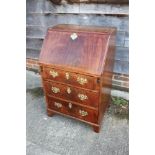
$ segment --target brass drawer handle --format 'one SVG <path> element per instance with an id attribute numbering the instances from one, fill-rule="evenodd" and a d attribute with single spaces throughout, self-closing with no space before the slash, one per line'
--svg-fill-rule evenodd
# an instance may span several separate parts
<path id="1" fill-rule="evenodd" d="M 65 73 L 66 78 L 68 81 L 70 77 L 69 73 Z"/>
<path id="2" fill-rule="evenodd" d="M 79 110 L 79 114 L 82 116 L 87 116 L 88 114 L 88 112 L 83 110 Z"/>
<path id="3" fill-rule="evenodd" d="M 72 107 L 72 103 L 68 103 L 70 104 L 68 105 L 71 110 Z"/>
<path id="4" fill-rule="evenodd" d="M 60 89 L 56 87 L 52 87 L 51 89 L 53 93 L 57 93 L 60 92 Z"/>
<path id="5" fill-rule="evenodd" d="M 83 101 L 84 100 L 88 99 L 87 95 L 82 94 L 78 94 L 79 99 Z"/>
<path id="6" fill-rule="evenodd" d="M 71 92 L 71 88 L 69 87 L 67 87 L 67 93 L 70 94 Z"/>
<path id="7" fill-rule="evenodd" d="M 58 72 L 54 71 L 55 70 L 50 70 L 49 74 L 54 78 L 58 76 Z"/>
<path id="8" fill-rule="evenodd" d="M 77 81 L 82 85 L 86 84 L 88 82 L 86 78 L 78 77 L 77 76 Z"/>
<path id="9" fill-rule="evenodd" d="M 54 104 L 57 108 L 61 108 L 62 106 L 62 104 L 57 102 L 54 102 Z"/>

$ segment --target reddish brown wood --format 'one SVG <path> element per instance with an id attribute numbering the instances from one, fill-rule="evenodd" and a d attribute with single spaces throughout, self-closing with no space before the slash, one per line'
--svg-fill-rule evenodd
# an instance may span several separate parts
<path id="1" fill-rule="evenodd" d="M 72 32 L 69 32 L 65 30 L 63 31 L 58 30 L 55 28 L 56 29 L 51 29 L 48 31 L 43 44 L 42 49 L 40 56 L 40 63 L 53 64 L 63 68 L 70 68 L 75 70 L 84 72 L 97 75 L 101 75 L 103 71 L 103 67 L 105 62 L 105 55 L 108 47 L 109 37 L 109 33 L 108 35 L 106 31 L 103 35 L 95 33 L 86 32 L 86 31 L 82 32 L 78 32 L 76 29 Z M 77 33 L 78 37 L 76 40 L 72 40 L 70 36 L 74 33 Z"/>
<path id="2" fill-rule="evenodd" d="M 87 105 L 98 108 L 99 96 L 99 91 L 95 92 L 88 90 L 81 89 L 73 87 L 74 86 L 69 86 L 64 84 L 60 84 L 55 82 L 51 82 L 45 81 L 43 82 L 47 93 L 55 97 L 63 99 L 72 101 L 80 103 L 84 105 Z M 87 97 L 87 99 L 83 100 L 80 99 L 78 95 L 81 94 L 88 96 Z M 61 91 L 57 93 L 54 93 L 52 90 L 53 86 L 55 88 L 57 88 Z M 67 91 L 69 88 L 70 92 L 68 93 Z"/>
<path id="3" fill-rule="evenodd" d="M 57 25 L 53 27 L 49 28 L 49 30 L 57 29 L 55 30 L 60 31 L 73 32 L 77 31 L 75 32 L 82 32 L 82 33 L 84 32 L 98 34 L 106 34 L 104 33 L 109 34 L 111 34 L 115 32 L 116 30 L 117 29 L 113 27 L 109 27 L 93 26 L 83 26 L 79 25 L 65 24 L 59 24 L 61 25 Z"/>
<path id="4" fill-rule="evenodd" d="M 111 35 L 110 42 L 109 40 L 109 45 L 106 57 L 105 65 L 103 69 L 102 80 L 101 86 L 102 90 L 99 107 L 100 112 L 99 113 L 99 122 L 101 122 L 104 114 L 106 110 L 110 105 L 111 97 L 112 80 L 113 70 L 114 63 L 115 49 L 115 40 L 116 32 L 114 31 Z"/>
<path id="5" fill-rule="evenodd" d="M 94 132 L 99 133 L 100 129 L 100 127 L 98 126 L 93 126 L 93 128 Z"/>
<path id="6" fill-rule="evenodd" d="M 47 115 L 50 117 L 52 117 L 54 114 L 55 113 L 47 109 Z"/>
<path id="7" fill-rule="evenodd" d="M 46 79 L 47 79 L 63 83 L 73 85 L 81 88 L 81 87 L 86 89 L 95 90 L 100 88 L 98 82 L 97 83 L 98 78 L 96 77 L 84 75 L 73 72 L 60 69 L 55 68 L 51 68 L 51 66 L 49 67 L 45 66 L 44 68 L 43 66 L 43 71 L 44 71 L 42 75 L 43 78 Z M 87 79 L 87 83 L 86 83 L 82 85 L 77 81 L 78 76 L 79 77 L 85 78 Z M 57 72 L 59 76 L 53 77 L 51 74 L 50 76 L 50 71 L 55 71 Z M 69 79 L 66 79 L 66 73 L 70 74 L 69 75 Z"/>
<path id="8" fill-rule="evenodd" d="M 72 118 L 79 121 L 86 123 L 92 126 L 96 126 L 96 123 L 89 122 L 78 118 L 79 117 L 74 117 L 70 115 L 68 115 L 64 113 L 62 113 L 53 109 L 47 109 L 50 111 L 56 114 L 57 114 L 67 117 Z"/>
<path id="9" fill-rule="evenodd" d="M 94 123 L 97 123 L 98 121 L 98 111 L 87 108 L 80 106 L 79 105 L 72 102 L 68 102 L 52 97 L 48 97 L 48 108 L 65 114 L 71 116 L 79 118 L 79 119 Z M 82 116 L 80 113 L 80 111 L 84 113 L 86 112 L 87 113 L 86 116 Z"/>
<path id="10" fill-rule="evenodd" d="M 40 61 L 42 81 L 46 98 L 47 108 L 48 114 L 52 115 L 56 113 L 71 117 L 82 121 L 92 125 L 95 132 L 99 132 L 101 125 L 103 115 L 109 105 L 112 82 L 113 69 L 115 50 L 115 37 L 116 29 L 112 28 L 90 27 L 71 25 L 58 25 L 53 28 L 49 28 L 45 39 L 43 45 L 42 50 L 40 56 Z M 87 83 L 82 85 L 77 81 L 78 77 L 87 78 Z M 78 38 L 74 40 L 70 39 L 70 35 L 74 32 L 78 34 Z M 87 96 L 87 99 L 83 100 L 83 101 L 79 99 L 78 94 L 82 94 Z M 50 89 L 53 87 L 59 88 L 59 92 L 55 93 Z M 53 71 L 58 73 L 56 77 L 53 77 L 49 71 Z M 70 87 L 71 93 L 67 94 L 67 88 Z M 68 80 L 66 77 L 66 72 L 70 75 Z M 87 116 L 80 116 L 85 114 Z M 79 113 L 80 109 L 82 114 Z"/>

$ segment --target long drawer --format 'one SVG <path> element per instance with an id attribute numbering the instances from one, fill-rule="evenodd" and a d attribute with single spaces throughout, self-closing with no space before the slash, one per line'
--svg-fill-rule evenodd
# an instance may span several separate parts
<path id="1" fill-rule="evenodd" d="M 72 103 L 73 102 L 68 102 L 58 99 L 57 99 L 53 97 L 49 97 L 48 95 L 47 99 L 48 97 L 48 109 L 51 109 L 57 111 L 61 113 L 75 117 L 89 122 L 96 123 L 98 122 L 98 110 L 94 110 L 80 106 Z"/>
<path id="2" fill-rule="evenodd" d="M 89 75 L 83 75 L 71 72 L 69 72 L 62 70 L 61 70 L 47 67 L 43 67 L 43 70 L 42 75 L 43 79 L 48 79 L 60 82 L 69 84 L 80 87 L 89 89 L 94 90 L 99 89 L 99 79 L 96 78 L 98 77 L 87 76 Z"/>
<path id="3" fill-rule="evenodd" d="M 70 86 L 63 84 L 57 83 L 55 82 L 43 81 L 44 89 L 45 87 L 46 94 L 49 94 L 55 97 L 56 97 L 72 101 L 76 102 L 90 106 L 94 107 L 98 107 L 99 99 L 99 92 L 97 91 L 91 91 L 83 89 L 72 87 L 74 86 Z"/>

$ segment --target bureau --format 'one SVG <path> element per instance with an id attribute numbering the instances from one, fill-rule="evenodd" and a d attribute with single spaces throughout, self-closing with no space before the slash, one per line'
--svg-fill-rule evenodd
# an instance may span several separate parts
<path id="1" fill-rule="evenodd" d="M 103 115 L 110 102 L 110 97 L 112 82 L 113 67 L 114 63 L 115 49 L 115 40 L 116 30 L 115 28 L 99 27 L 86 26 L 70 25 L 58 25 L 48 29 L 42 47 L 39 59 L 40 70 L 40 74 L 42 78 L 42 83 L 45 95 L 46 104 L 47 110 L 47 115 L 52 116 L 55 114 L 60 114 L 64 116 L 68 116 L 75 119 L 79 120 L 92 125 L 95 132 L 99 132 L 102 120 Z"/>

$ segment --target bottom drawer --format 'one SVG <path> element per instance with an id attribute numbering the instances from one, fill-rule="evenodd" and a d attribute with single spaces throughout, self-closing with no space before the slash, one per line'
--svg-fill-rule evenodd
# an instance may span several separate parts
<path id="1" fill-rule="evenodd" d="M 69 115 L 73 117 L 75 117 L 89 122 L 96 123 L 98 122 L 98 111 L 96 110 L 90 109 L 74 104 L 70 102 L 68 102 L 58 99 L 52 97 L 48 97 L 48 108 L 51 109 L 52 109 L 61 113 Z"/>

